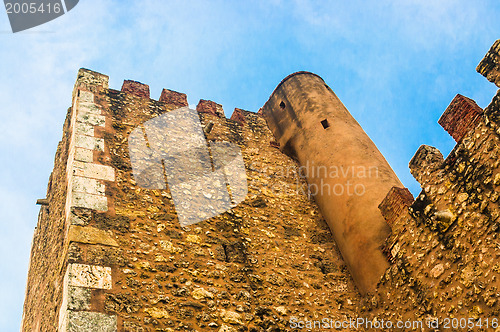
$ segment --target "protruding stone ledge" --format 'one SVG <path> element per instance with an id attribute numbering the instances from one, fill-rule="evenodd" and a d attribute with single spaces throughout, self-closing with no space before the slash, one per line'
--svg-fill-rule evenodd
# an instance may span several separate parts
<path id="1" fill-rule="evenodd" d="M 206 113 L 218 116 L 219 117 L 225 117 L 223 109 L 221 105 L 209 100 L 205 100 L 201 99 L 198 104 L 196 108 L 196 111 L 200 113 Z"/>
<path id="2" fill-rule="evenodd" d="M 482 75 L 487 78 L 487 80 L 491 82 L 500 87 L 500 39 L 495 42 L 485 56 L 477 66 L 476 71 Z"/>
<path id="3" fill-rule="evenodd" d="M 123 83 L 121 90 L 122 92 L 129 93 L 138 97 L 145 98 L 150 98 L 150 93 L 149 86 L 146 84 L 131 80 L 125 80 Z"/>
<path id="4" fill-rule="evenodd" d="M 159 99 L 160 102 L 164 102 L 170 106 L 179 107 L 183 107 L 188 106 L 187 96 L 186 94 L 167 89 L 163 89 L 161 93 L 161 95 Z"/>
<path id="5" fill-rule="evenodd" d="M 443 165 L 444 160 L 443 156 L 440 151 L 436 148 L 431 146 L 425 145 L 421 145 L 414 156 L 411 160 L 409 164 L 410 172 L 419 183 L 423 185 L 429 181 L 432 173 L 438 169 Z"/>
<path id="6" fill-rule="evenodd" d="M 392 187 L 387 195 L 378 207 L 388 224 L 392 227 L 399 216 L 401 216 L 403 211 L 409 207 L 414 201 L 414 197 L 407 188 Z"/>
<path id="7" fill-rule="evenodd" d="M 454 138 L 456 142 L 460 142 L 465 135 L 476 125 L 483 111 L 473 100 L 464 96 L 457 94 L 445 111 L 438 121 L 439 124 Z"/>

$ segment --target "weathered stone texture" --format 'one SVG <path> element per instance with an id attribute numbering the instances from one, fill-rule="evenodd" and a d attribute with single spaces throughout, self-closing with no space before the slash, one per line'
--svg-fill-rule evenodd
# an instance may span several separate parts
<path id="1" fill-rule="evenodd" d="M 500 40 L 497 40 L 492 46 L 486 55 L 476 68 L 477 72 L 478 72 L 484 76 L 491 82 L 495 84 L 500 88 Z"/>
<path id="2" fill-rule="evenodd" d="M 444 161 L 440 152 L 434 148 L 422 145 L 409 165 L 412 173 L 424 189 L 412 204 L 401 212 L 392 224 L 392 232 L 386 243 L 386 254 L 393 264 L 386 272 L 372 301 L 367 298 L 364 313 L 372 317 L 387 319 L 442 319 L 451 317 L 480 319 L 499 316 L 497 301 L 500 284 L 500 248 L 498 244 L 498 233 L 500 229 L 499 188 L 500 182 L 499 169 L 500 139 L 497 115 L 500 111 L 497 95 L 473 125 L 465 118 L 468 129 L 462 132 L 463 136 L 448 157 Z M 387 200 L 394 194 L 389 193 Z M 492 330 L 483 326 L 483 330 Z"/>
<path id="3" fill-rule="evenodd" d="M 187 98 L 186 94 L 167 89 L 163 89 L 161 95 L 159 99 L 160 102 L 164 102 L 168 105 L 174 107 L 181 107 L 188 106 Z"/>
<path id="4" fill-rule="evenodd" d="M 248 194 L 243 202 L 220 215 L 187 227 L 181 228 L 167 181 L 162 189 L 145 189 L 133 176 L 127 140 L 132 130 L 148 120 L 187 104 L 186 95 L 165 89 L 159 101 L 149 99 L 149 87 L 129 80 L 121 91 L 108 89 L 106 75 L 80 69 L 73 94 L 73 106 L 68 111 L 47 191 L 47 205 L 42 205 L 33 240 L 21 331 L 154 331 L 289 331 L 289 318 L 346 320 L 358 317 L 382 319 L 429 320 L 448 317 L 484 319 L 499 316 L 500 271 L 498 237 L 500 229 L 499 189 L 500 183 L 500 92 L 482 113 L 471 100 L 462 98 L 447 109 L 440 122 L 459 142 L 446 159 L 433 147 L 422 145 L 410 163 L 410 170 L 421 185 L 422 191 L 415 201 L 406 188 L 394 187 L 379 204 L 380 212 L 392 229 L 381 250 L 390 264 L 373 292 L 362 297 L 357 290 L 329 229 L 307 189 L 307 184 L 298 173 L 298 164 L 279 150 L 280 146 L 266 124 L 262 111 L 257 114 L 238 109 L 227 120 L 220 104 L 201 100 L 197 110 L 207 141 L 229 141 L 241 149 L 247 177 Z"/>
<path id="5" fill-rule="evenodd" d="M 223 109 L 221 105 L 209 100 L 202 100 L 204 99 L 200 100 L 196 108 L 196 110 L 200 113 L 206 113 L 218 116 L 220 117 L 224 117 L 224 113 Z"/>
<path id="6" fill-rule="evenodd" d="M 198 106 L 199 116 L 204 129 L 211 122 L 211 130 L 205 134 L 208 141 L 227 141 L 235 144 L 241 149 L 247 176 L 248 194 L 243 202 L 229 211 L 189 227 L 180 227 L 169 189 L 144 189 L 138 185 L 132 173 L 127 138 L 133 129 L 152 118 L 187 104 L 185 95 L 172 92 L 163 92 L 160 102 L 145 98 L 143 85 L 125 84 L 125 92 L 95 88 L 74 93 L 82 99 L 75 104 L 78 110 L 89 114 L 74 119 L 74 127 L 83 136 L 102 140 L 103 144 L 76 144 L 71 155 L 71 191 L 67 215 L 69 228 L 66 234 L 62 232 L 67 247 L 58 249 L 68 254 L 61 259 L 59 272 L 69 270 L 66 285 L 60 275 L 60 284 L 66 286 L 64 302 L 61 296 L 63 289 L 51 291 L 60 298 L 52 303 L 55 314 L 40 321 L 41 330 L 54 331 L 57 324 L 70 331 L 76 326 L 92 329 L 100 321 L 104 330 L 135 331 L 205 330 L 210 329 L 242 330 L 283 329 L 288 325 L 286 314 L 302 315 L 304 306 L 311 312 L 332 317 L 353 317 L 360 298 L 316 204 L 308 196 L 305 181 L 297 175 L 297 164 L 270 144 L 274 139 L 263 118 L 254 113 L 237 109 L 233 120 L 225 118 L 222 106 L 214 102 L 201 100 Z M 28 294 L 25 315 L 26 326 L 33 326 L 32 296 Z M 59 199 L 63 210 L 65 198 L 62 194 Z M 215 144 L 213 153 L 219 153 Z M 60 309 L 59 318 L 55 309 Z"/>
<path id="7" fill-rule="evenodd" d="M 138 97 L 145 98 L 149 99 L 150 95 L 149 86 L 145 84 L 135 81 L 129 80 L 125 80 L 122 86 L 121 91 Z"/>
<path id="8" fill-rule="evenodd" d="M 455 140 L 456 142 L 460 142 L 470 129 L 474 128 L 483 111 L 472 99 L 463 96 L 458 93 L 440 118 L 438 122 Z"/>
<path id="9" fill-rule="evenodd" d="M 50 176 L 47 193 L 48 206 L 42 206 L 32 244 L 26 295 L 21 330 L 26 331 L 38 330 L 43 331 L 56 331 L 58 327 L 58 312 L 63 300 L 64 278 L 67 262 L 68 241 L 67 232 L 69 224 L 66 216 L 68 199 L 71 195 L 71 179 L 68 175 L 72 169 L 72 158 L 87 162 L 93 162 L 94 151 L 75 147 L 76 134 L 95 136 L 95 132 L 86 126 L 76 125 L 85 123 L 86 119 L 77 116 L 79 111 L 84 112 L 83 107 L 95 115 L 100 113 L 100 109 L 93 103 L 96 101 L 95 94 L 107 88 L 108 77 L 85 69 L 80 69 L 73 93 L 73 105 L 68 111 L 63 130 L 63 137 L 58 146 L 54 163 L 54 170 Z"/>
<path id="10" fill-rule="evenodd" d="M 117 326 L 116 316 L 110 316 L 105 314 L 93 312 L 77 311 L 71 311 L 68 315 L 68 320 L 67 331 L 70 332 L 95 331 L 96 332 L 114 332 L 118 331 Z"/>

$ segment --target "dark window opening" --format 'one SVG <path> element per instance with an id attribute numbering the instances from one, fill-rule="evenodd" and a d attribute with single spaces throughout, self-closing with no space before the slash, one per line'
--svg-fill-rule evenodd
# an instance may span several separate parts
<path id="1" fill-rule="evenodd" d="M 281 109 L 284 109 L 285 108 L 285 104 L 282 100 L 280 104 L 281 105 L 279 105 Z"/>
<path id="2" fill-rule="evenodd" d="M 330 126 L 327 119 L 325 119 L 321 121 L 321 123 L 324 129 L 330 128 L 328 127 Z"/>
<path id="3" fill-rule="evenodd" d="M 77 95 L 79 98 L 80 94 L 80 90 L 78 90 Z"/>

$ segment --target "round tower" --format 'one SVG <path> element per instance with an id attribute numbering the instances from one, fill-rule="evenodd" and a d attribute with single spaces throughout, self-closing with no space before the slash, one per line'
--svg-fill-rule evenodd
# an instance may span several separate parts
<path id="1" fill-rule="evenodd" d="M 379 279 L 388 267 L 388 263 L 380 248 L 391 231 L 377 207 L 393 186 L 402 187 L 401 183 L 379 150 L 331 89 L 318 75 L 307 72 L 298 72 L 288 76 L 278 85 L 261 111 L 283 151 L 300 163 L 299 174 L 307 179 L 307 192 L 315 198 L 360 291 L 364 294 L 374 289 Z"/>

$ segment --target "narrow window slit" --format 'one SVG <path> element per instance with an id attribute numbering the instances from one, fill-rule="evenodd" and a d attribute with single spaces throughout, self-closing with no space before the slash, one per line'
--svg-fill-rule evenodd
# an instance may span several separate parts
<path id="1" fill-rule="evenodd" d="M 327 119 L 325 119 L 321 121 L 321 123 L 324 129 L 330 128 L 328 127 L 330 126 Z"/>

